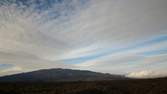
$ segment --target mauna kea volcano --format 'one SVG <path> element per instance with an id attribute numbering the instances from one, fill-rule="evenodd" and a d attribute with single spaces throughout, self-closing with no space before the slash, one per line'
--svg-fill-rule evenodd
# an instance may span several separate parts
<path id="1" fill-rule="evenodd" d="M 90 71 L 84 70 L 80 70 L 64 69 L 59 68 L 55 69 L 44 69 L 36 71 L 29 72 L 25 73 L 22 73 L 11 75 L 0 77 L 0 81 L 2 82 L 6 81 L 13 82 L 40 82 L 38 81 L 43 82 L 48 82 L 65 81 L 90 81 L 107 80 L 114 80 L 125 79 L 125 76 L 121 75 L 114 75 L 106 73 L 102 73 Z"/>

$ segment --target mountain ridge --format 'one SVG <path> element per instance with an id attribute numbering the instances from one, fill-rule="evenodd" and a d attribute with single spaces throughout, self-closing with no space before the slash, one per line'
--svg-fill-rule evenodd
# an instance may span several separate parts
<path id="1" fill-rule="evenodd" d="M 0 82 L 6 81 L 13 82 L 40 82 L 38 81 L 43 82 L 49 82 L 66 81 L 90 81 L 107 80 L 116 80 L 123 79 L 127 78 L 123 75 L 117 75 L 106 73 L 95 72 L 87 70 L 81 70 L 69 69 L 55 68 L 53 69 L 43 69 L 30 72 L 16 74 L 4 76 L 2 77 L 0 77 Z"/>

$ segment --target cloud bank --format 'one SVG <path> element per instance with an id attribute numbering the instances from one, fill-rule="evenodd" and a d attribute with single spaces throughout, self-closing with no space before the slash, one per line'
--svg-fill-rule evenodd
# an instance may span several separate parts
<path id="1" fill-rule="evenodd" d="M 158 77 L 156 78 L 161 77 L 165 77 L 166 75 L 165 76 L 166 72 L 157 72 L 153 71 L 143 70 L 144 71 L 132 72 L 127 75 L 127 77 L 138 78 L 153 78 Z"/>
<path id="2" fill-rule="evenodd" d="M 18 70 L 18 72 L 22 72 L 36 70 L 44 68 L 55 68 L 59 67 L 68 68 L 84 69 L 102 72 L 107 72 L 117 74 L 126 74 L 131 73 L 128 75 L 136 77 L 136 71 L 142 71 L 149 69 L 161 74 L 162 71 L 166 71 L 167 65 L 166 59 L 167 51 L 167 29 L 166 27 L 167 23 L 166 0 L 116 0 L 66 0 L 12 0 L 2 0 L 0 3 L 0 64 L 7 64 L 12 67 L 13 66 L 18 67 L 23 70 Z M 149 73 L 141 72 L 142 77 L 153 74 Z M 0 70 L 5 70 L 4 66 L 0 66 Z M 7 74 L 13 74 L 10 70 Z M 5 75 L 5 72 L 0 74 Z"/>

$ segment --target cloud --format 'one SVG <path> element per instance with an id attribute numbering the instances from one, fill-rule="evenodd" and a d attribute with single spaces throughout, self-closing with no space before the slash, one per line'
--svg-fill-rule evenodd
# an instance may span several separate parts
<path id="1" fill-rule="evenodd" d="M 18 73 L 22 72 L 23 69 L 21 67 L 13 65 L 8 64 L 7 63 L 5 68 L 5 65 L 3 69 L 2 67 L 0 70 L 0 76 L 7 75 L 11 74 Z"/>
<path id="2" fill-rule="evenodd" d="M 148 0 L 144 1 L 132 0 L 119 1 L 111 0 L 74 0 L 61 1 L 55 0 L 42 0 L 38 3 L 34 2 L 34 0 L 15 0 L 17 1 L 8 2 L 0 1 L 0 60 L 2 64 L 13 64 L 22 67 L 24 71 L 30 71 L 45 68 L 53 68 L 60 67 L 69 68 L 88 69 L 103 72 L 117 73 L 115 74 L 137 71 L 141 69 L 149 62 L 153 64 L 151 68 L 155 69 L 158 64 L 159 69 L 167 67 L 165 56 L 166 56 L 167 38 L 167 27 L 166 29 L 167 22 L 166 15 L 167 17 L 166 9 L 167 9 L 166 5 L 167 1 L 163 0 Z"/>
<path id="3" fill-rule="evenodd" d="M 22 71 L 22 68 L 17 66 L 13 66 L 15 67 L 10 67 L 12 68 L 2 70 L 1 72 L 11 72 L 12 71 L 13 72 L 18 71 Z"/>
<path id="4" fill-rule="evenodd" d="M 67 8 L 68 9 L 66 5 L 68 2 L 59 3 L 55 3 L 52 8 L 54 8 L 53 9 L 41 10 L 40 9 L 41 13 L 37 12 L 40 11 L 33 7 L 39 6 L 30 0 L 30 2 L 24 2 L 17 0 L 18 1 L 20 5 L 16 5 L 18 4 L 14 2 L 13 3 L 3 2 L 4 4 L 0 5 L 0 21 L 1 19 L 0 26 L 0 59 L 1 63 L 6 64 L 15 64 L 24 68 L 25 69 L 21 71 L 28 71 L 35 70 L 43 68 L 60 67 L 64 67 L 68 66 L 68 68 L 73 65 L 64 64 L 63 62 L 55 60 L 56 61 L 52 61 L 52 57 L 56 58 L 59 55 L 67 49 L 66 46 L 68 47 L 68 45 L 64 44 L 63 41 L 55 38 L 50 37 L 44 34 L 43 33 L 50 30 L 49 28 L 53 28 L 54 26 L 50 27 L 50 25 L 53 25 L 52 22 L 63 19 L 63 15 L 66 15 L 58 12 L 67 12 Z M 49 23 L 46 22 L 46 20 L 52 19 L 48 16 L 53 15 L 52 12 L 57 12 L 62 15 Z M 75 7 L 75 5 L 76 1 L 72 1 L 74 2 L 69 3 L 69 6 Z M 25 3 L 30 3 L 30 7 L 26 7 L 28 6 L 23 4 Z M 56 8 L 63 8 L 60 10 L 54 10 L 54 9 L 58 9 Z M 41 1 L 41 3 L 47 3 L 42 1 Z"/>
<path id="5" fill-rule="evenodd" d="M 142 70 L 144 71 L 132 72 L 125 76 L 128 76 L 126 77 L 139 78 L 150 78 L 161 77 L 166 76 L 166 73 L 158 72 L 146 70 Z"/>

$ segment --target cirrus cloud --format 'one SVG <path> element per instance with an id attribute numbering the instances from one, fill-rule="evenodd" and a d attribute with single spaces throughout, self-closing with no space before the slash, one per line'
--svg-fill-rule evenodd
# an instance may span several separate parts
<path id="1" fill-rule="evenodd" d="M 167 31 L 166 24 L 167 26 L 166 0 L 127 0 L 123 1 L 119 0 L 118 1 L 112 0 L 65 0 L 17 0 L 9 1 L 2 0 L 0 3 L 0 64 L 12 64 L 23 68 L 22 72 L 35 70 L 43 68 L 55 68 L 59 67 L 68 68 L 87 69 L 96 71 L 113 73 L 118 74 L 124 74 L 141 70 L 145 70 L 145 66 L 154 71 L 160 72 L 167 67 L 167 63 L 165 57 L 167 53 Z M 146 75 L 151 73 L 141 72 L 141 75 Z M 147 64 L 153 64 L 149 67 Z"/>

